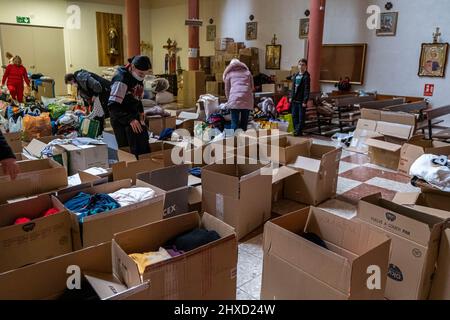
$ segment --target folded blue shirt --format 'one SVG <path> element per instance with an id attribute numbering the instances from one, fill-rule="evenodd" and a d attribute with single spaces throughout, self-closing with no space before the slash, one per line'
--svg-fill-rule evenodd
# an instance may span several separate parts
<path id="1" fill-rule="evenodd" d="M 65 207 L 76 214 L 80 223 L 82 223 L 84 218 L 90 216 L 120 208 L 120 204 L 108 195 L 106 194 L 97 194 L 93 195 L 80 192 L 79 194 L 65 203 Z"/>

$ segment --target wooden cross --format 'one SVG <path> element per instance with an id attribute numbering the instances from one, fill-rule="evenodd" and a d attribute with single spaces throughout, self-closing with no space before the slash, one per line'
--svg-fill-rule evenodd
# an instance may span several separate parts
<path id="1" fill-rule="evenodd" d="M 276 45 L 277 40 L 278 40 L 276 36 L 276 34 L 274 34 L 274 36 L 272 40 L 272 45 Z"/>
<path id="2" fill-rule="evenodd" d="M 433 33 L 433 41 L 434 43 L 438 43 L 439 39 L 442 34 L 440 32 L 440 28 L 438 27 L 437 26 L 436 31 L 437 32 Z"/>

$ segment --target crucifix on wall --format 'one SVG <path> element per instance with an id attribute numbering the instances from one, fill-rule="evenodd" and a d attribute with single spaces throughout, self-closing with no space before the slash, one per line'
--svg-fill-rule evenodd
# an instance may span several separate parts
<path id="1" fill-rule="evenodd" d="M 168 74 L 176 74 L 177 70 L 177 53 L 182 50 L 176 46 L 178 46 L 177 41 L 173 41 L 169 38 L 166 45 L 162 47 L 168 51 L 165 56 L 165 73 Z"/>

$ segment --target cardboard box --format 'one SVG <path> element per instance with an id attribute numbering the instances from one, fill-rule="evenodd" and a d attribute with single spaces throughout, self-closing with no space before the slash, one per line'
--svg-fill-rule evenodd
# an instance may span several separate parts
<path id="1" fill-rule="evenodd" d="M 228 43 L 227 48 L 227 52 L 228 54 L 239 55 L 240 50 L 245 48 L 245 43 L 243 42 L 234 42 L 232 43 Z"/>
<path id="2" fill-rule="evenodd" d="M 202 186 L 200 185 L 198 186 L 190 186 L 189 189 L 188 198 L 189 208 L 189 212 L 201 212 L 202 210 Z"/>
<path id="3" fill-rule="evenodd" d="M 170 117 L 152 116 L 148 116 L 147 118 L 146 116 L 146 122 L 148 126 L 148 130 L 158 136 L 159 136 L 162 131 L 167 128 L 176 129 L 176 117 L 172 116 Z"/>
<path id="4" fill-rule="evenodd" d="M 295 162 L 298 156 L 307 153 L 312 143 L 312 139 L 300 138 L 289 136 L 283 136 L 278 139 L 273 137 L 264 138 L 260 140 L 259 156 L 261 160 L 269 160 L 275 163 L 286 165 Z"/>
<path id="5" fill-rule="evenodd" d="M 386 286 L 386 277 L 388 266 L 390 240 L 382 233 L 371 230 L 367 225 L 351 221 L 331 214 L 320 209 L 311 207 L 284 216 L 266 223 L 264 231 L 264 260 L 261 296 L 262 300 L 382 300 Z M 381 289 L 370 290 L 367 285 L 369 276 L 367 269 L 372 266 L 378 266 L 381 271 Z M 320 237 L 325 243 L 328 250 L 300 236 L 302 232 L 313 233 Z"/>
<path id="6" fill-rule="evenodd" d="M 118 181 L 126 179 L 131 179 L 135 184 L 137 175 L 144 172 L 150 172 L 154 170 L 160 169 L 164 167 L 163 163 L 157 159 L 153 159 L 144 159 L 136 161 L 124 162 L 120 162 L 112 165 L 113 177 L 114 181 Z"/>
<path id="7" fill-rule="evenodd" d="M 431 300 L 450 300 L 450 229 L 444 230 L 441 238 L 441 242 L 437 264 L 436 273 L 433 280 L 430 297 Z"/>
<path id="8" fill-rule="evenodd" d="M 150 283 L 150 288 L 145 292 L 147 300 L 235 300 L 236 294 L 237 243 L 235 232 L 231 227 L 206 213 L 201 216 L 196 212 L 168 219 L 115 235 L 112 246 L 113 267 L 114 273 L 127 287 L 134 287 L 146 282 Z M 127 254 L 157 251 L 161 247 L 174 238 L 199 227 L 203 227 L 208 230 L 214 230 L 220 235 L 221 239 L 191 251 L 179 257 L 170 259 L 147 267 L 141 277 L 135 262 Z"/>
<path id="9" fill-rule="evenodd" d="M 206 86 L 205 73 L 201 71 L 184 71 L 183 74 L 184 88 L 183 86 L 184 96 L 184 105 L 188 107 L 194 107 L 196 104 L 200 96 L 206 93 Z"/>
<path id="10" fill-rule="evenodd" d="M 409 176 L 409 172 L 411 167 L 416 160 L 425 154 L 446 155 L 450 156 L 450 145 L 447 143 L 436 141 L 428 140 L 421 136 L 415 136 L 402 146 L 400 153 L 400 162 L 398 168 L 399 173 Z"/>
<path id="11" fill-rule="evenodd" d="M 154 140 L 156 139 L 150 139 L 150 147 L 151 153 L 146 155 L 139 156 L 139 160 L 143 160 L 148 159 L 152 160 L 152 162 L 156 163 L 160 163 L 164 167 L 171 166 L 175 164 L 173 160 L 173 154 L 177 155 L 181 152 L 180 150 L 184 147 L 177 142 L 163 141 L 165 142 Z"/>
<path id="12" fill-rule="evenodd" d="M 274 93 L 276 92 L 275 85 L 276 84 L 263 84 L 262 87 L 262 92 Z"/>
<path id="13" fill-rule="evenodd" d="M 445 221 L 431 210 L 427 212 L 420 211 L 400 205 L 382 198 L 380 193 L 361 199 L 358 209 L 357 219 L 370 224 L 374 229 L 384 231 L 387 236 L 392 239 L 391 257 L 386 290 L 386 298 L 390 300 L 423 300 L 428 299 L 439 248 L 439 244 L 442 230 Z"/>
<path id="14" fill-rule="evenodd" d="M 207 81 L 206 84 L 206 93 L 218 96 L 219 94 L 219 83 L 216 81 Z"/>
<path id="15" fill-rule="evenodd" d="M 40 99 L 43 97 L 50 98 L 54 98 L 55 96 L 54 86 L 54 82 L 53 80 L 51 81 L 43 81 L 38 87 L 38 94 L 37 98 Z"/>
<path id="16" fill-rule="evenodd" d="M 276 72 L 275 70 L 275 75 L 276 83 L 282 83 L 288 80 L 286 79 L 291 76 L 291 71 L 289 70 L 277 70 Z"/>
<path id="17" fill-rule="evenodd" d="M 285 186 L 285 180 L 298 172 L 292 169 L 285 166 L 281 166 L 283 167 L 273 169 L 272 180 L 272 214 L 280 215 L 284 215 L 304 208 L 308 205 L 298 203 L 294 201 L 288 200 L 284 198 Z"/>
<path id="18" fill-rule="evenodd" d="M 202 173 L 203 211 L 210 213 L 231 226 L 235 228 L 238 239 L 238 241 L 262 225 L 271 217 L 271 198 L 263 195 L 271 195 L 272 187 L 272 179 L 271 175 L 263 175 L 262 171 L 263 165 L 237 165 L 227 164 L 225 165 L 213 164 L 203 168 Z"/>
<path id="19" fill-rule="evenodd" d="M 414 114 L 401 112 L 397 112 L 381 111 L 380 114 L 380 120 L 381 122 L 385 122 L 404 125 L 406 126 L 415 127 L 416 123 L 416 117 Z"/>
<path id="20" fill-rule="evenodd" d="M 84 248 L 91 246 L 110 241 L 115 233 L 131 229 L 146 224 L 161 220 L 163 216 L 163 212 L 165 192 L 157 187 L 148 184 L 137 180 L 136 185 L 132 185 L 131 180 L 122 180 L 109 183 L 97 185 L 82 185 L 64 190 L 58 193 L 57 199 L 62 204 L 73 198 L 81 192 L 92 194 L 102 193 L 107 194 L 112 193 L 124 188 L 141 187 L 153 189 L 156 193 L 154 198 L 131 205 L 107 212 L 84 218 L 82 226 L 82 244 Z M 75 228 L 80 228 L 74 212 L 73 217 Z"/>
<path id="21" fill-rule="evenodd" d="M 108 148 L 107 144 L 98 144 L 94 145 L 78 146 L 71 144 L 66 144 L 55 146 L 54 159 L 58 162 L 62 164 L 67 168 L 69 175 L 73 175 L 79 172 L 93 167 L 97 167 L 107 169 L 109 168 L 108 153 Z M 42 158 L 42 152 L 48 144 L 58 137 L 51 137 L 46 139 L 33 139 L 28 146 L 23 149 L 34 158 Z"/>
<path id="22" fill-rule="evenodd" d="M 394 143 L 399 143 L 405 142 L 410 139 L 413 133 L 415 127 L 413 126 L 381 121 L 377 123 L 377 127 L 376 131 L 380 134 L 390 138 L 390 140 L 386 139 L 388 141 Z"/>
<path id="23" fill-rule="evenodd" d="M 17 162 L 21 173 L 18 176 L 15 181 L 11 181 L 9 176 L 1 175 L 3 174 L 3 170 L 0 165 L 0 190 L 3 190 L 0 194 L 0 204 L 6 203 L 7 201 L 23 197 L 27 197 L 58 190 L 67 186 L 68 184 L 66 169 L 51 159 L 44 159 L 42 160 L 38 160 Z"/>
<path id="24" fill-rule="evenodd" d="M 380 134 L 376 132 L 377 122 L 373 120 L 361 119 L 357 122 L 357 127 L 354 133 L 350 146 L 345 149 L 352 152 L 367 154 L 369 149 L 366 143 L 367 140 L 374 137 L 380 137 Z"/>
<path id="25" fill-rule="evenodd" d="M 3 135 L 5 138 L 8 144 L 14 153 L 22 153 L 22 148 L 21 133 L 19 132 L 15 133 L 3 133 Z"/>
<path id="26" fill-rule="evenodd" d="M 230 44 L 234 42 L 234 39 L 230 38 L 216 38 L 215 43 L 215 50 L 218 51 L 226 51 Z"/>
<path id="27" fill-rule="evenodd" d="M 369 149 L 369 153 L 370 163 L 393 170 L 397 170 L 399 166 L 401 145 L 392 143 L 385 141 L 385 136 L 381 137 L 377 137 L 368 139 L 366 143 Z"/>
<path id="28" fill-rule="evenodd" d="M 249 47 L 251 48 L 243 48 L 239 50 L 239 54 L 242 55 L 247 56 L 254 57 L 259 55 L 259 48 L 253 47 Z"/>
<path id="29" fill-rule="evenodd" d="M 71 216 L 63 206 L 51 195 L 44 195 L 13 203 L 0 206 L 0 273 L 15 269 L 44 260 L 71 252 L 77 248 L 80 244 L 79 239 L 72 241 L 72 221 Z M 43 218 L 43 213 L 52 208 L 60 209 L 60 213 Z M 17 218 L 29 218 L 31 221 L 29 223 L 17 225 L 14 224 Z"/>
<path id="30" fill-rule="evenodd" d="M 189 171 L 191 167 L 190 165 L 180 165 L 161 169 L 159 169 L 149 172 L 141 173 L 136 176 L 138 180 L 155 186 L 165 191 L 166 193 L 165 197 L 163 218 L 165 219 L 180 215 L 189 212 L 189 208 L 188 199 L 189 195 L 188 178 Z"/>
<path id="31" fill-rule="evenodd" d="M 381 110 L 371 109 L 362 109 L 361 112 L 361 119 L 376 121 L 381 121 Z"/>
<path id="32" fill-rule="evenodd" d="M 298 173 L 287 178 L 285 184 L 285 198 L 289 200 L 311 205 L 317 205 L 327 200 L 336 196 L 339 167 L 342 149 L 333 147 L 313 144 L 309 141 L 307 150 L 297 158 L 295 163 L 287 165 L 289 168 L 294 169 Z"/>
<path id="33" fill-rule="evenodd" d="M 410 207 L 415 210 L 421 211 L 425 213 L 432 213 L 433 215 L 445 220 L 450 220 L 450 196 L 448 193 L 442 192 L 431 193 L 427 192 L 423 192 L 421 193 L 417 192 L 415 193 L 397 193 L 393 200 L 394 203 Z"/>

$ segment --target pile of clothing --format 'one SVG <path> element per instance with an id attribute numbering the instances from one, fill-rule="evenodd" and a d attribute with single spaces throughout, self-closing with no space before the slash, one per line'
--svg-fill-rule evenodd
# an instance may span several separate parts
<path id="1" fill-rule="evenodd" d="M 446 192 L 450 192 L 450 162 L 448 156 L 440 156 L 429 154 L 425 154 L 418 158 L 413 164 L 410 169 L 410 175 L 416 179 L 420 179 L 424 181 L 434 188 Z"/>
<path id="2" fill-rule="evenodd" d="M 147 267 L 151 265 L 177 257 L 220 239 L 220 235 L 215 231 L 210 231 L 198 228 L 174 238 L 156 252 L 140 253 L 136 253 L 128 255 L 136 262 L 140 274 L 143 275 Z"/>
<path id="3" fill-rule="evenodd" d="M 41 214 L 40 217 L 39 217 L 33 220 L 51 216 L 57 214 L 61 212 L 62 211 L 56 208 L 50 208 Z M 14 225 L 26 224 L 32 221 L 32 219 L 25 217 L 20 217 L 15 220 Z"/>
<path id="4" fill-rule="evenodd" d="M 259 103 L 257 108 L 255 108 L 253 116 L 256 120 L 257 119 L 267 120 L 276 118 L 277 114 L 277 111 L 274 103 L 272 99 L 273 98 L 263 98 L 260 103 Z"/>
<path id="5" fill-rule="evenodd" d="M 83 224 L 84 218 L 102 213 L 106 213 L 119 208 L 131 205 L 154 198 L 156 194 L 154 190 L 150 188 L 124 188 L 110 194 L 89 194 L 82 192 L 78 193 L 75 197 L 65 202 L 64 205 L 67 209 L 76 214 L 79 222 Z"/>
<path id="6" fill-rule="evenodd" d="M 92 145 L 96 145 L 103 144 L 103 142 L 102 141 L 90 138 L 80 138 L 76 137 L 78 138 L 68 139 L 56 139 L 47 144 L 45 148 L 41 151 L 41 156 L 42 158 L 46 158 L 53 157 L 57 150 L 56 147 L 58 146 L 71 144 L 79 147 L 83 146 Z"/>

